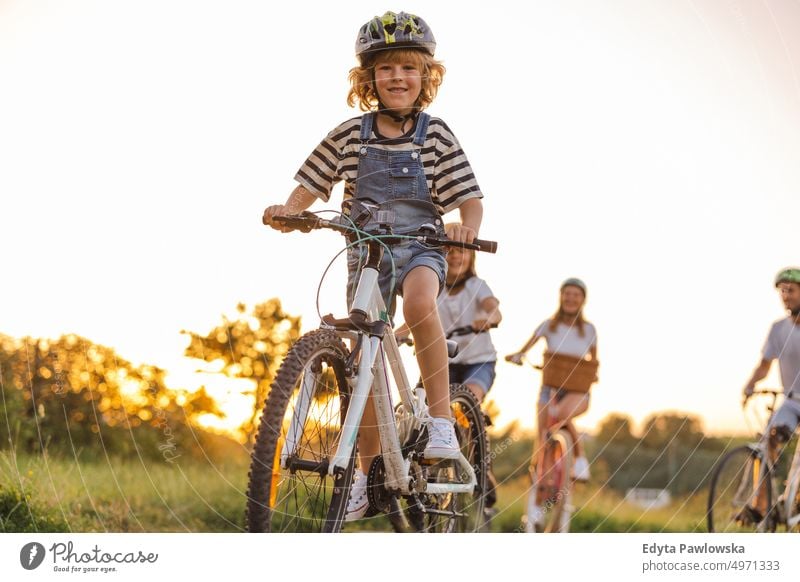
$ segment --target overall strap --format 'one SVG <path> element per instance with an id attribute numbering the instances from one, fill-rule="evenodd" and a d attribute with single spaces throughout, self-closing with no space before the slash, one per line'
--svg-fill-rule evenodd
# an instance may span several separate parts
<path id="1" fill-rule="evenodd" d="M 427 133 L 430 117 L 427 113 L 421 112 L 418 117 L 416 133 L 415 134 L 413 144 L 419 146 L 423 146 Z"/>
<path id="2" fill-rule="evenodd" d="M 366 112 L 362 117 L 361 124 L 360 139 L 362 143 L 366 143 L 369 139 L 372 132 L 373 120 L 374 114 L 371 112 Z"/>

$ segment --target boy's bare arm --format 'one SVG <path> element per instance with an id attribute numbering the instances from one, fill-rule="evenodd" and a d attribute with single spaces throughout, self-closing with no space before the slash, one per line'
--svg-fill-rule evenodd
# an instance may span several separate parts
<path id="1" fill-rule="evenodd" d="M 464 202 L 459 208 L 461 219 L 461 224 L 450 224 L 447 231 L 448 238 L 456 241 L 470 243 L 477 237 L 482 220 L 483 210 L 482 203 L 479 198 L 473 198 Z"/>
<path id="2" fill-rule="evenodd" d="M 273 205 L 265 209 L 262 220 L 263 224 L 267 225 L 278 230 L 284 231 L 288 230 L 274 223 L 272 219 L 275 216 L 299 214 L 301 212 L 309 208 L 318 199 L 315 195 L 301 185 L 298 185 L 289 196 L 285 204 L 281 205 Z"/>

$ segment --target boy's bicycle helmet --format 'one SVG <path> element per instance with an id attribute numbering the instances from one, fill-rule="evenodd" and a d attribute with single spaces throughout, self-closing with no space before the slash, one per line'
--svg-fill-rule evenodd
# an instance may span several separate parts
<path id="1" fill-rule="evenodd" d="M 789 267 L 782 270 L 775 276 L 775 284 L 776 288 L 780 283 L 787 282 L 792 283 L 796 283 L 800 284 L 800 268 L 793 267 Z"/>
<path id="2" fill-rule="evenodd" d="M 416 15 L 403 12 L 396 13 L 388 11 L 382 16 L 376 16 L 362 26 L 359 31 L 355 46 L 356 55 L 362 63 L 365 56 L 381 50 L 406 47 L 423 49 L 433 57 L 436 46 L 436 42 L 431 30 L 425 21 Z"/>
<path id="3" fill-rule="evenodd" d="M 580 288 L 583 292 L 585 297 L 587 294 L 587 287 L 585 283 L 581 279 L 572 277 L 574 278 L 569 278 L 563 281 L 559 290 L 563 290 L 567 286 L 574 286 Z"/>

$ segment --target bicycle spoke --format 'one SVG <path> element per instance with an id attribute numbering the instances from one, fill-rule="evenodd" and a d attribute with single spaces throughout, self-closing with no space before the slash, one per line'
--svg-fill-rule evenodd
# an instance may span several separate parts
<path id="1" fill-rule="evenodd" d="M 339 528 L 352 477 L 353 454 L 347 472 L 341 477 L 344 487 L 334 490 L 335 479 L 328 473 L 328 464 L 336 452 L 349 392 L 347 382 L 343 375 L 346 349 L 332 332 L 319 331 L 306 335 L 295 345 L 282 366 L 268 399 L 254 450 L 249 491 L 248 526 L 255 531 L 320 531 Z M 268 478 L 264 475 L 266 467 L 262 459 L 273 458 Z M 275 434 L 274 426 L 280 426 L 279 436 Z M 283 456 L 286 466 L 279 466 Z"/>
<path id="2" fill-rule="evenodd" d="M 771 504 L 771 489 L 769 473 L 762 465 L 761 458 L 746 445 L 733 450 L 724 457 L 715 470 L 711 482 L 707 513 L 709 531 L 720 532 L 737 532 L 756 531 Z M 760 496 L 760 503 L 756 503 Z"/>

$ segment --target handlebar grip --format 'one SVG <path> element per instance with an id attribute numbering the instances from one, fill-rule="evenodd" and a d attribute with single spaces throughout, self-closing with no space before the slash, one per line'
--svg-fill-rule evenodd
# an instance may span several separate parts
<path id="1" fill-rule="evenodd" d="M 273 221 L 281 224 L 286 227 L 304 232 L 309 232 L 319 226 L 320 219 L 311 213 L 304 212 L 299 215 L 277 215 L 273 216 Z"/>
<path id="2" fill-rule="evenodd" d="M 498 244 L 496 241 L 483 240 L 479 239 L 473 240 L 473 244 L 477 245 L 482 252 L 496 253 Z"/>

